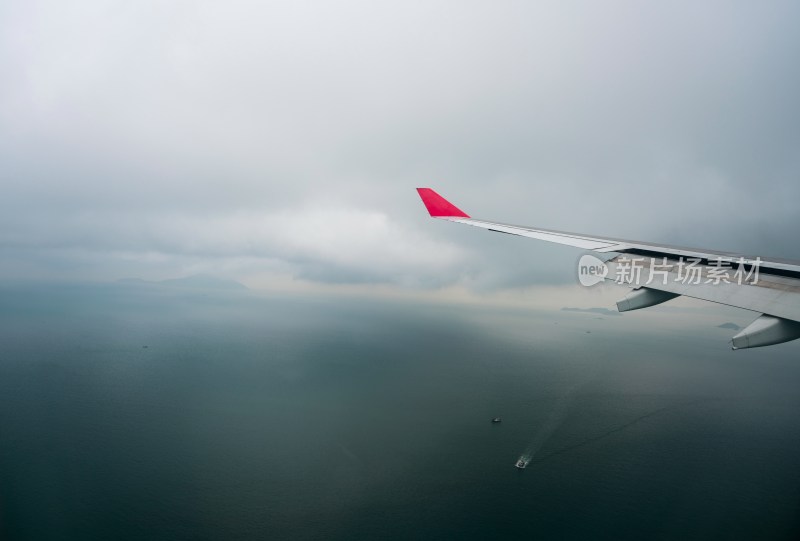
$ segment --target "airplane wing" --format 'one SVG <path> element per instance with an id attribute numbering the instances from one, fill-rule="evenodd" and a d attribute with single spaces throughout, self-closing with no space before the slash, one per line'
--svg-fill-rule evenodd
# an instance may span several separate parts
<path id="1" fill-rule="evenodd" d="M 431 217 L 493 231 L 567 245 L 601 254 L 603 260 L 585 254 L 579 264 L 579 280 L 586 285 L 604 280 L 612 280 L 622 285 L 633 287 L 632 291 L 616 304 L 620 312 L 653 306 L 680 296 L 686 296 L 750 310 L 760 314 L 751 324 L 732 338 L 732 349 L 740 349 L 771 345 L 800 338 L 800 262 L 780 259 L 764 259 L 725 252 L 681 247 L 506 224 L 472 218 L 430 188 L 417 188 L 418 192 Z"/>

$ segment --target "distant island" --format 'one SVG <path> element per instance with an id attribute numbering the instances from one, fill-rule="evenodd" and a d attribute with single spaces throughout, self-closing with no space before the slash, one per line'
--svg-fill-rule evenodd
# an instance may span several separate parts
<path id="1" fill-rule="evenodd" d="M 178 288 L 204 289 L 225 290 L 247 290 L 248 288 L 243 284 L 234 280 L 220 278 L 209 275 L 200 274 L 184 277 L 154 281 L 146 280 L 139 278 L 125 278 L 116 281 L 121 284 L 157 286 L 162 286 Z"/>
<path id="2" fill-rule="evenodd" d="M 718 325 L 718 328 L 726 329 L 739 330 L 742 328 L 738 325 L 734 323 L 730 322 L 727 322 L 720 325 Z"/>
<path id="3" fill-rule="evenodd" d="M 619 312 L 605 308 L 599 307 L 586 308 L 568 307 L 563 307 L 562 311 L 582 312 L 587 313 L 592 313 L 611 316 L 618 316 L 622 315 Z"/>

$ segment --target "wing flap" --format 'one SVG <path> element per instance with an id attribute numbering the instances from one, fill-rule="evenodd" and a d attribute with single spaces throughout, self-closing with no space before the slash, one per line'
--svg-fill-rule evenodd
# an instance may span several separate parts
<path id="1" fill-rule="evenodd" d="M 643 287 L 763 313 L 791 320 L 800 321 L 800 279 L 764 274 L 753 274 L 750 279 L 742 282 L 730 275 L 724 280 L 717 282 L 713 272 L 717 267 L 706 265 L 697 265 L 698 273 L 688 281 L 677 263 L 664 265 L 649 258 L 632 258 L 626 255 L 621 255 L 605 263 L 609 270 L 606 278 L 619 284 L 636 288 Z M 631 272 L 631 262 L 638 259 L 641 266 L 641 273 Z M 659 268 L 655 278 L 651 268 L 655 262 Z"/>

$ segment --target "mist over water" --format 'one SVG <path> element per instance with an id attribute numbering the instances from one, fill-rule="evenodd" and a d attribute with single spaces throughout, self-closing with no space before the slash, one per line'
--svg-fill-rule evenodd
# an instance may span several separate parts
<path id="1" fill-rule="evenodd" d="M 470 539 L 534 537 L 570 539 L 721 538 L 795 539 L 800 531 L 800 439 L 797 344 L 739 353 L 726 349 L 727 332 L 712 319 L 703 327 L 680 323 L 682 317 L 656 311 L 638 317 L 598 318 L 596 314 L 491 309 L 332 298 L 260 296 L 248 291 L 178 290 L 133 284 L 2 288 L 0 296 L 0 535 L 4 539 Z M 534 456 L 524 472 L 512 466 L 522 451 Z"/>

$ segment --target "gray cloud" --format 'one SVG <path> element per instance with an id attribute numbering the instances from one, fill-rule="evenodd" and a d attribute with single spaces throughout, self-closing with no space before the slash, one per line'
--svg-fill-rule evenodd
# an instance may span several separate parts
<path id="1" fill-rule="evenodd" d="M 369 282 L 428 287 L 457 282 L 481 290 L 571 281 L 576 252 L 427 220 L 412 188 L 430 184 L 473 214 L 502 221 L 800 259 L 793 233 L 800 227 L 796 203 L 800 194 L 800 66 L 800 41 L 793 27 L 800 10 L 794 2 L 644 4 L 639 3 L 317 2 L 85 2 L 12 2 L 0 8 L 0 186 L 0 277 L 114 278 L 139 273 L 156 279 L 195 269 L 238 277 L 261 269 L 307 280 L 337 283 Z"/>

